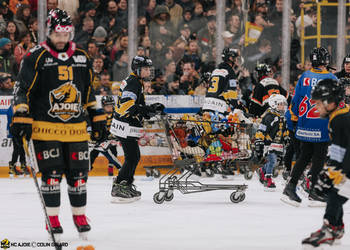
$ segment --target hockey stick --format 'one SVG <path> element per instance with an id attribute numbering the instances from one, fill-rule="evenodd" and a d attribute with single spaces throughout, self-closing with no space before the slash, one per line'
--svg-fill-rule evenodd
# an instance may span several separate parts
<path id="1" fill-rule="evenodd" d="M 23 136 L 23 146 L 27 156 L 28 156 L 30 163 L 32 174 L 33 179 L 41 202 L 42 208 L 44 212 L 46 223 L 48 226 L 48 230 L 56 250 L 61 250 L 62 246 L 58 243 L 57 242 L 53 233 L 52 226 L 49 219 L 46 208 L 43 196 L 38 183 L 37 178 L 37 174 L 39 171 L 37 161 L 35 154 L 35 151 L 32 139 L 30 139 L 27 143 L 27 141 Z"/>

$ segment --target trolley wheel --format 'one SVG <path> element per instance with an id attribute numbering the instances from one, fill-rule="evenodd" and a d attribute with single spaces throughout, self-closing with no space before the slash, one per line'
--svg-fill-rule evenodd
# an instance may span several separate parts
<path id="1" fill-rule="evenodd" d="M 172 190 L 171 193 L 169 190 L 164 197 L 165 199 L 165 201 L 169 202 L 173 200 L 174 196 L 174 194 Z M 170 192 L 170 196 L 169 193 L 169 191 Z"/>
<path id="2" fill-rule="evenodd" d="M 162 204 L 164 202 L 165 198 L 165 194 L 162 194 L 162 192 L 158 192 L 154 194 L 153 199 L 156 204 Z"/>
<path id="3" fill-rule="evenodd" d="M 146 170 L 146 177 L 148 177 L 152 176 L 151 172 L 148 170 Z"/>
<path id="4" fill-rule="evenodd" d="M 279 174 L 279 173 L 278 169 L 274 169 L 273 172 L 273 178 L 277 178 Z"/>
<path id="5" fill-rule="evenodd" d="M 251 180 L 253 176 L 253 172 L 252 171 L 248 171 L 244 173 L 244 178 L 247 180 Z"/>
<path id="6" fill-rule="evenodd" d="M 153 169 L 153 175 L 155 178 L 159 178 L 160 176 L 161 175 L 159 170 L 157 169 Z"/>
<path id="7" fill-rule="evenodd" d="M 208 177 L 213 177 L 215 173 L 214 172 L 211 168 L 207 168 L 206 170 L 205 168 L 205 172 L 207 176 Z"/>
<path id="8" fill-rule="evenodd" d="M 238 203 L 244 200 L 245 198 L 245 193 L 237 192 L 233 192 L 232 194 L 231 192 L 230 198 L 231 202 L 236 203 Z"/>

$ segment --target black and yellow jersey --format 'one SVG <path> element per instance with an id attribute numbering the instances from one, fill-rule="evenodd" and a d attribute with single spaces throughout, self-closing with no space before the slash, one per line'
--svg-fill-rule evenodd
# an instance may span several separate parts
<path id="1" fill-rule="evenodd" d="M 251 100 L 249 108 L 249 112 L 254 115 L 259 117 L 267 110 L 269 106 L 267 101 L 269 97 L 273 94 L 280 94 L 284 96 L 288 99 L 288 92 L 280 86 L 278 82 L 274 79 L 269 77 L 262 79 L 256 86 L 253 91 Z"/>
<path id="2" fill-rule="evenodd" d="M 350 115 L 349 111 L 350 111 L 349 107 L 347 105 L 341 108 L 340 107 L 330 114 L 329 119 L 329 133 L 331 140 L 331 144 L 329 147 L 329 166 L 333 166 L 337 169 L 342 170 L 344 174 L 346 174 L 347 178 L 350 178 L 350 129 L 349 131 L 350 123 Z"/>
<path id="3" fill-rule="evenodd" d="M 47 41 L 31 49 L 29 53 L 23 58 L 15 88 L 14 108 L 15 112 L 22 109 L 29 110 L 29 114 L 33 119 L 33 129 L 32 138 L 35 140 L 72 142 L 89 140 L 89 136 L 86 130 L 86 122 L 83 113 L 84 109 L 95 108 L 96 102 L 92 87 L 93 76 L 91 63 L 89 57 L 85 51 L 77 48 L 74 42 L 68 43 L 64 52 L 58 52 L 51 47 Z"/>
<path id="4" fill-rule="evenodd" d="M 223 113 L 227 111 L 227 105 L 235 106 L 235 104 L 237 101 L 237 89 L 238 83 L 236 79 L 236 75 L 231 66 L 223 61 L 212 73 L 210 81 L 210 85 L 207 91 L 205 102 L 202 109 L 210 111 L 216 111 L 220 113 Z"/>
<path id="5" fill-rule="evenodd" d="M 122 81 L 120 89 L 121 91 L 120 96 L 115 107 L 114 117 L 118 120 L 126 123 L 132 126 L 139 127 L 143 127 L 143 118 L 139 110 L 145 107 L 145 99 L 143 89 L 142 81 L 133 73 L 131 73 L 126 80 Z"/>
<path id="6" fill-rule="evenodd" d="M 284 137 L 289 136 L 289 132 L 287 129 L 286 125 L 286 121 L 284 117 L 270 108 L 262 115 L 262 120 L 256 133 L 255 138 L 255 139 L 264 141 L 265 145 L 269 145 L 272 143 L 284 144 Z"/>

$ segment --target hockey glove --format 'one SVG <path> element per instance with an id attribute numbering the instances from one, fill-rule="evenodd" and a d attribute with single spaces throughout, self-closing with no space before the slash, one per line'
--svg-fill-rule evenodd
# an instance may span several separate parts
<path id="1" fill-rule="evenodd" d="M 155 104 L 151 104 L 150 107 L 152 110 L 154 114 L 164 114 L 164 112 L 165 106 L 163 104 L 159 103 L 153 103 Z"/>
<path id="2" fill-rule="evenodd" d="M 17 111 L 13 117 L 10 131 L 14 137 L 20 141 L 21 141 L 23 137 L 24 137 L 29 141 L 32 135 L 32 128 L 33 118 L 30 117 L 28 113 L 18 113 Z"/>

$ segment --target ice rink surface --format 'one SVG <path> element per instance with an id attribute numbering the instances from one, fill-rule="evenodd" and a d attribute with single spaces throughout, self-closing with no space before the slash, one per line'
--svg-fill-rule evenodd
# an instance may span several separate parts
<path id="1" fill-rule="evenodd" d="M 110 195 L 112 180 L 106 177 L 90 177 L 88 183 L 88 201 L 87 212 L 92 229 L 89 235 L 89 240 L 85 242 L 78 240 L 78 234 L 73 224 L 67 192 L 67 186 L 64 179 L 61 186 L 61 208 L 60 219 L 64 232 L 60 241 L 67 242 L 69 246 L 62 249 L 75 249 L 80 245 L 92 245 L 98 250 L 167 250 L 171 249 L 182 250 L 188 249 L 211 250 L 218 249 L 229 250 L 292 250 L 301 249 L 301 240 L 312 232 L 320 228 L 325 208 L 311 208 L 307 206 L 308 202 L 304 196 L 301 207 L 297 208 L 285 204 L 280 201 L 281 194 L 283 189 L 281 176 L 276 181 L 277 188 L 276 192 L 265 192 L 255 176 L 251 181 L 244 180 L 242 176 L 235 176 L 233 181 L 225 182 L 212 178 L 202 178 L 201 183 L 238 184 L 245 183 L 249 185 L 246 195 L 246 199 L 241 203 L 236 204 L 229 202 L 230 191 L 226 190 L 184 195 L 175 190 L 175 198 L 170 202 L 166 202 L 160 205 L 153 202 L 153 194 L 158 191 L 158 180 L 139 176 L 135 183 L 142 194 L 142 199 L 138 202 L 127 204 L 110 204 Z M 0 241 L 6 238 L 11 242 L 48 242 L 48 237 L 44 227 L 43 214 L 32 178 L 17 179 L 0 179 L 0 194 L 1 206 L 0 229 Z M 338 250 L 350 250 L 350 201 L 344 207 L 345 236 L 342 240 L 341 245 L 324 248 Z M 11 247 L 10 249 L 34 249 L 24 247 L 18 248 Z M 53 249 L 40 247 L 36 249 Z"/>

